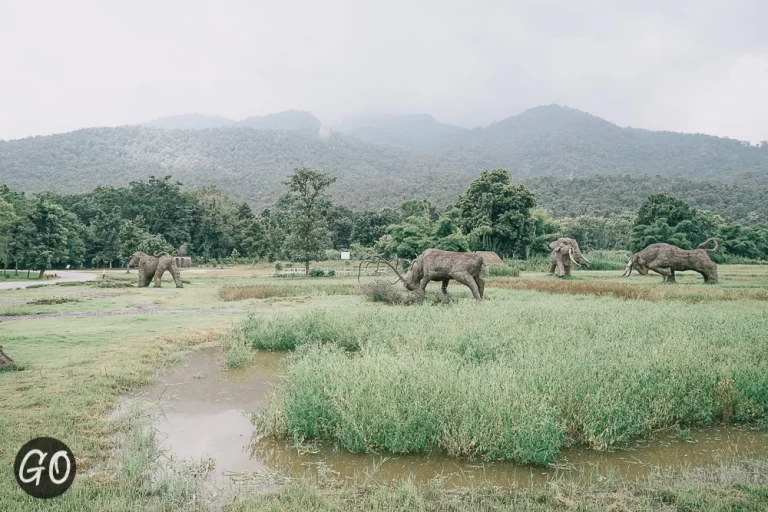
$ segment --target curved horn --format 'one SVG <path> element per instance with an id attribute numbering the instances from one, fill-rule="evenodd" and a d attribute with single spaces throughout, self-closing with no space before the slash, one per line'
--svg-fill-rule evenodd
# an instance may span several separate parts
<path id="1" fill-rule="evenodd" d="M 624 273 L 621 277 L 625 278 L 630 276 L 633 268 L 633 262 L 631 257 L 628 261 L 628 263 Z"/>
<path id="2" fill-rule="evenodd" d="M 573 250 L 571 249 L 569 249 L 568 254 L 569 252 L 569 256 L 572 262 L 579 266 L 583 266 L 583 265 L 579 263 L 574 259 L 573 254 Z"/>

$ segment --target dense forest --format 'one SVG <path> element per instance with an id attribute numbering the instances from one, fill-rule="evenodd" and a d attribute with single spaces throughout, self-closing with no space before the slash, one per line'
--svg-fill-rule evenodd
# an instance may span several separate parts
<path id="1" fill-rule="evenodd" d="M 580 111 L 557 106 L 538 107 L 483 128 L 469 130 L 439 123 L 429 116 L 360 119 L 339 126 L 345 133 L 317 128 L 321 123 L 309 113 L 295 111 L 236 122 L 203 116 L 182 116 L 155 121 L 154 126 L 198 128 L 181 130 L 142 126 L 86 129 L 64 134 L 0 142 L 0 183 L 25 192 L 55 191 L 68 194 L 84 193 L 98 186 L 123 186 L 132 181 L 169 175 L 191 189 L 215 186 L 237 202 L 246 202 L 256 211 L 274 204 L 284 192 L 282 182 L 296 166 L 322 169 L 340 178 L 329 194 L 334 203 L 359 211 L 396 207 L 404 201 L 428 197 L 438 208 L 453 203 L 483 169 L 507 168 L 516 182 L 525 184 L 536 194 L 539 207 L 551 210 L 556 216 L 601 215 L 635 212 L 646 195 L 666 192 L 681 196 L 693 205 L 733 221 L 748 224 L 768 221 L 768 142 L 755 145 L 707 135 L 649 131 L 621 127 Z"/>
<path id="2" fill-rule="evenodd" d="M 427 199 L 405 201 L 396 208 L 356 211 L 334 203 L 324 192 L 333 189 L 341 180 L 327 173 L 298 167 L 282 185 L 282 195 L 273 206 L 255 213 L 247 203 L 235 201 L 213 186 L 189 190 L 169 177 L 135 181 L 124 187 L 99 187 L 85 194 L 63 194 L 48 192 L 32 196 L 0 185 L 0 263 L 6 268 L 45 270 L 66 266 L 121 266 L 137 250 L 152 254 L 157 251 L 181 252 L 181 248 L 200 262 L 230 262 L 263 260 L 304 261 L 309 273 L 309 262 L 335 256 L 341 248 L 351 250 L 356 258 L 373 254 L 411 259 L 429 247 L 455 251 L 491 250 L 506 258 L 524 259 L 549 253 L 548 243 L 562 236 L 576 237 L 584 251 L 605 250 L 635 251 L 655 242 L 665 242 L 691 249 L 710 236 L 718 237 L 722 249 L 715 254 L 716 262 L 762 260 L 768 252 L 768 224 L 759 223 L 749 226 L 727 221 L 668 193 L 647 195 L 634 213 L 621 215 L 556 217 L 538 206 L 536 194 L 523 185 L 515 184 L 507 170 L 484 171 L 450 204 L 442 209 Z"/>

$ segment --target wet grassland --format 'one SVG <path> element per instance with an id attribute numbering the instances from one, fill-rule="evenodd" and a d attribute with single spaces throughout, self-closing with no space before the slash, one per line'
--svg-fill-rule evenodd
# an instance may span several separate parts
<path id="1" fill-rule="evenodd" d="M 488 279 L 485 303 L 475 304 L 466 288 L 452 284 L 450 301 L 433 300 L 406 306 L 368 302 L 353 278 L 284 279 L 269 277 L 270 268 L 234 268 L 184 272 L 185 288 L 140 289 L 92 283 L 0 292 L 0 342 L 18 367 L 0 374 L 0 480 L 12 483 L 10 469 L 17 448 L 36 435 L 64 438 L 77 456 L 79 475 L 73 487 L 55 503 L 35 502 L 14 485 L 0 485 L 0 510 L 200 510 L 224 507 L 229 510 L 379 509 L 384 510 L 520 510 L 640 508 L 760 510 L 768 501 L 768 468 L 764 460 L 743 461 L 703 472 L 638 484 L 620 480 L 559 484 L 513 493 L 489 489 L 453 491 L 405 480 L 394 485 L 375 485 L 372 480 L 340 485 L 293 476 L 283 478 L 278 489 L 248 497 L 234 496 L 213 506 L 199 483 L 208 471 L 204 465 L 180 462 L 162 450 L 152 425 L 153 411 L 131 410 L 115 416 L 114 407 L 127 392 L 155 381 L 157 370 L 178 362 L 181 352 L 204 343 L 224 345 L 227 364 L 246 367 L 265 350 L 284 351 L 279 380 L 266 407 L 253 409 L 257 432 L 306 448 L 320 441 L 354 452 L 417 453 L 433 451 L 477 461 L 506 460 L 537 465 L 557 463 L 560 452 L 571 445 L 609 451 L 658 432 L 725 423 L 765 428 L 768 403 L 768 266 L 720 266 L 721 285 L 704 286 L 697 275 L 683 275 L 678 285 L 661 285 L 659 276 L 619 278 L 621 271 L 580 271 L 565 281 L 531 270 Z M 131 308 L 130 316 L 66 316 L 71 313 L 100 313 Z M 136 278 L 112 272 L 105 281 L 126 281 Z M 221 315 L 223 308 L 238 308 L 243 316 Z M 140 311 L 147 303 L 169 312 Z"/>

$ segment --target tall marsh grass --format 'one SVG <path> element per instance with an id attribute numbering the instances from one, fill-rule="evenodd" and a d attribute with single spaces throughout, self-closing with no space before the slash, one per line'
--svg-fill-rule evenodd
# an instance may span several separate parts
<path id="1" fill-rule="evenodd" d="M 227 286 L 220 289 L 219 294 L 224 301 L 232 301 L 252 299 L 261 299 L 277 297 L 342 295 L 352 295 L 360 293 L 358 285 L 339 283 L 284 283 L 264 284 L 245 286 Z"/>
<path id="2" fill-rule="evenodd" d="M 704 425 L 719 421 L 765 422 L 768 409 L 768 360 L 765 356 L 765 334 L 768 330 L 768 316 L 739 309 L 735 303 L 699 303 L 624 301 L 609 297 L 548 296 L 531 292 L 520 292 L 478 305 L 468 303 L 448 308 L 394 306 L 387 308 L 364 307 L 347 311 L 321 309 L 270 321 L 251 316 L 239 336 L 256 348 L 295 348 L 296 352 L 285 359 L 284 375 L 268 407 L 253 419 L 261 432 L 300 441 L 311 438 L 333 440 L 351 451 L 384 450 L 400 453 L 443 449 L 450 454 L 542 464 L 551 462 L 561 448 L 578 442 L 600 450 L 619 446 L 636 437 L 675 425 Z"/>
<path id="3" fill-rule="evenodd" d="M 576 265 L 571 266 L 573 271 L 586 270 L 600 271 L 603 270 L 624 270 L 628 261 L 629 253 L 624 251 L 593 251 L 584 254 L 591 263 L 589 268 Z M 505 260 L 508 265 L 523 271 L 536 272 L 547 272 L 549 269 L 550 259 L 550 255 L 536 255 L 524 260 L 515 259 Z"/>
<path id="4" fill-rule="evenodd" d="M 630 282 L 586 281 L 559 279 L 507 279 L 491 280 L 486 283 L 486 288 L 526 290 L 534 290 L 554 294 L 611 296 L 623 299 L 636 299 L 652 301 L 677 300 L 691 303 L 707 301 L 730 301 L 749 300 L 768 301 L 768 290 L 760 289 L 736 288 L 731 289 L 713 286 L 693 285 L 681 285 L 667 286 L 660 283 L 648 284 L 635 284 Z"/>

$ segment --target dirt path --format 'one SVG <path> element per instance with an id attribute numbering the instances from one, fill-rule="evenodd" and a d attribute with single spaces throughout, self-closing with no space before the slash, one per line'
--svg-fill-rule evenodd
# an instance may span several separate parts
<path id="1" fill-rule="evenodd" d="M 238 308 L 220 308 L 198 309 L 168 309 L 151 306 L 143 306 L 141 307 L 128 309 L 108 311 L 78 312 L 68 312 L 44 314 L 18 315 L 0 317 L 0 322 L 23 320 L 37 320 L 57 318 L 73 318 L 94 317 L 113 316 L 136 315 L 167 313 L 191 313 L 204 314 L 208 313 L 223 314 L 244 314 L 248 312 Z"/>
<path id="2" fill-rule="evenodd" d="M 82 272 L 62 271 L 56 271 L 58 278 L 51 280 L 36 280 L 20 281 L 0 282 L 0 289 L 11 289 L 26 288 L 32 285 L 51 285 L 64 282 L 82 282 L 95 280 L 99 277 L 95 274 Z"/>

